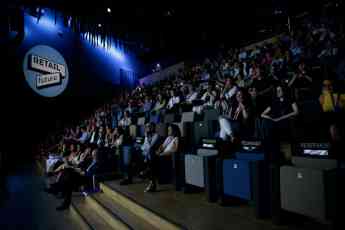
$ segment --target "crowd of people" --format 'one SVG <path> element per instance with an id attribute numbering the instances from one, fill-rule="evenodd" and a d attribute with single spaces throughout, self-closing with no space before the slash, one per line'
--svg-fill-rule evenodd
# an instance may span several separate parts
<path id="1" fill-rule="evenodd" d="M 321 120 L 313 125 L 321 132 L 329 132 L 330 140 L 335 143 L 334 157 L 342 150 L 343 134 L 342 115 L 345 108 L 345 95 L 343 91 L 343 78 L 334 70 L 342 54 L 339 43 L 344 42 L 344 35 L 332 18 L 328 17 L 315 22 L 309 19 L 304 21 L 291 33 L 285 33 L 278 36 L 270 42 L 257 45 L 249 49 L 233 48 L 181 70 L 177 75 L 153 85 L 147 86 L 140 86 L 96 110 L 92 115 L 75 126 L 67 128 L 54 139 L 58 146 L 50 149 L 43 148 L 43 154 L 56 153 L 59 157 L 51 158 L 47 172 L 51 175 L 57 176 L 56 182 L 47 191 L 56 194 L 60 192 L 65 199 L 60 209 L 68 207 L 73 189 L 80 185 L 87 185 L 86 179 L 101 167 L 100 160 L 104 151 L 118 157 L 118 165 L 124 177 L 120 184 L 125 185 L 132 183 L 133 172 L 138 171 L 140 176 L 149 178 L 150 182 L 145 191 L 152 192 L 156 190 L 160 158 L 168 158 L 181 150 L 181 137 L 179 127 L 169 123 L 167 135 L 159 135 L 156 128 L 166 114 L 179 114 L 190 111 L 202 116 L 205 110 L 215 109 L 218 114 L 219 131 L 212 136 L 227 144 L 235 144 L 242 140 L 256 139 L 265 142 L 272 161 L 280 161 L 279 146 L 281 141 L 293 142 L 302 137 L 295 130 L 304 130 L 303 123 L 298 123 L 299 114 L 309 108 L 303 108 L 304 102 L 313 101 L 320 107 Z M 135 145 L 138 135 L 144 138 L 139 147 L 141 165 L 140 169 L 133 170 L 133 152 L 137 151 Z M 140 117 L 144 118 L 144 131 L 142 136 L 133 128 Z"/>

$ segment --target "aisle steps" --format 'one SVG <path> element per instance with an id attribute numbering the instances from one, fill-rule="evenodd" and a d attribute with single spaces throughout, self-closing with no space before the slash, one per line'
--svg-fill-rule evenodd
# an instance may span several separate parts
<path id="1" fill-rule="evenodd" d="M 102 183 L 101 182 L 100 187 L 102 192 L 96 193 L 83 198 L 83 196 L 73 197 L 70 209 L 70 213 L 83 229 L 90 230 L 104 229 L 129 230 L 160 230 L 158 229 L 172 230 L 185 229 L 169 221 L 158 214 L 140 205 L 126 196 Z"/>

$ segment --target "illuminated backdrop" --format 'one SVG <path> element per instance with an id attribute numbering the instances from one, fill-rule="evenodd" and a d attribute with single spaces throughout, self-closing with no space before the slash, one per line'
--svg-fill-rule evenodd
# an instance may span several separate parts
<path id="1" fill-rule="evenodd" d="M 37 45 L 44 45 L 52 47 L 61 53 L 70 69 L 70 82 L 66 90 L 68 95 L 99 95 L 99 91 L 104 91 L 104 85 L 109 84 L 113 86 L 120 86 L 134 87 L 137 83 L 137 79 L 140 74 L 145 68 L 132 52 L 124 52 L 123 47 L 117 46 L 113 41 L 104 48 L 100 36 L 93 38 L 94 43 L 91 42 L 91 33 L 77 34 L 71 31 L 71 28 L 64 26 L 62 17 L 57 16 L 56 22 L 54 12 L 48 9 L 44 9 L 43 14 L 40 19 L 27 13 L 24 16 L 25 26 L 24 30 L 25 34 L 24 39 L 18 50 L 18 54 L 22 59 L 28 50 Z"/>

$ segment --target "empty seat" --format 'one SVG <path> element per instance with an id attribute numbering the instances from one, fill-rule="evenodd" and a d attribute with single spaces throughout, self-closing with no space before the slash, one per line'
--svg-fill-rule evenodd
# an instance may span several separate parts
<path id="1" fill-rule="evenodd" d="M 145 117 L 139 117 L 137 120 L 137 125 L 141 126 L 139 125 L 145 125 Z"/>
<path id="2" fill-rule="evenodd" d="M 164 123 L 171 123 L 175 122 L 176 118 L 176 115 L 171 113 L 170 114 L 166 114 L 164 117 Z"/>
<path id="3" fill-rule="evenodd" d="M 303 157 L 292 157 L 293 166 L 282 166 L 280 169 L 280 179 L 281 205 L 282 209 L 307 216 L 318 220 L 325 221 L 334 215 L 336 196 L 336 174 L 335 169 L 337 166 L 337 161 L 329 159 L 315 159 Z"/>
<path id="4" fill-rule="evenodd" d="M 195 117 L 195 113 L 193 112 L 186 112 L 182 114 L 182 117 L 181 122 L 194 122 Z"/>
<path id="5" fill-rule="evenodd" d="M 151 114 L 150 117 L 150 122 L 157 124 L 160 122 L 160 117 L 159 113 L 155 113 L 157 114 Z"/>
<path id="6" fill-rule="evenodd" d="M 204 121 L 209 121 L 218 120 L 219 116 L 218 112 L 216 111 L 218 110 L 212 109 L 207 109 L 209 110 L 205 110 L 204 113 Z"/>

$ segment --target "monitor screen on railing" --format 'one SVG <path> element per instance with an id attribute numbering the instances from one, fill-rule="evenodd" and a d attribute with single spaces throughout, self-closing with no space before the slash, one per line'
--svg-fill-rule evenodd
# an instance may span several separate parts
<path id="1" fill-rule="evenodd" d="M 322 149 L 304 149 L 303 152 L 305 155 L 320 156 L 328 156 L 328 150 Z"/>

